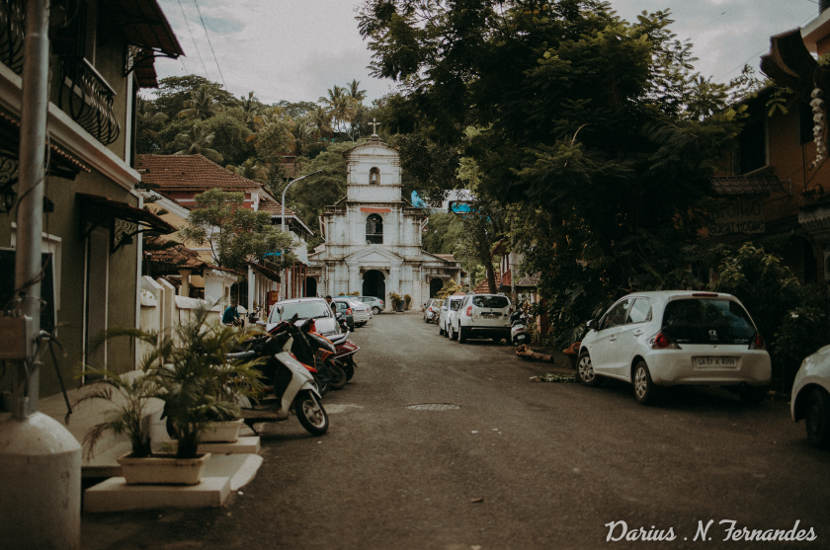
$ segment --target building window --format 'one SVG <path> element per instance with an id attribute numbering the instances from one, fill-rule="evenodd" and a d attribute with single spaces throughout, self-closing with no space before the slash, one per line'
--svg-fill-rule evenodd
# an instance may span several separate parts
<path id="1" fill-rule="evenodd" d="M 372 167 L 369 172 L 369 185 L 380 185 L 380 170 L 376 167 Z"/>
<path id="2" fill-rule="evenodd" d="M 383 244 L 383 219 L 377 214 L 372 214 L 367 217 L 366 224 L 366 244 Z"/>

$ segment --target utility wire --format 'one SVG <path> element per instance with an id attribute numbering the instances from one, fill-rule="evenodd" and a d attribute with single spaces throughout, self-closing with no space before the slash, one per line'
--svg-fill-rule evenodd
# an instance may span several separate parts
<path id="1" fill-rule="evenodd" d="M 200 63 L 204 73 L 207 77 L 208 72 L 204 61 L 202 57 L 196 41 L 194 33 L 193 33 L 190 25 L 189 20 L 183 6 L 181 0 L 177 0 L 185 22 L 187 29 L 187 31 L 190 36 Z"/>
<path id="2" fill-rule="evenodd" d="M 227 89 L 227 85 L 226 83 L 213 47 L 211 42 L 209 33 L 203 17 L 197 0 L 193 0 L 194 4 L 196 7 L 210 49 L 218 72 L 224 88 Z"/>

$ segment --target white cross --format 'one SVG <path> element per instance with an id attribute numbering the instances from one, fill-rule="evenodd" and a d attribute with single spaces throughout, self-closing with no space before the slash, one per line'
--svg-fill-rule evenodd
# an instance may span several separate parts
<path id="1" fill-rule="evenodd" d="M 375 121 L 377 120 L 374 117 L 371 123 L 368 124 L 373 127 L 373 136 L 377 136 L 377 126 L 379 126 L 381 124 Z"/>

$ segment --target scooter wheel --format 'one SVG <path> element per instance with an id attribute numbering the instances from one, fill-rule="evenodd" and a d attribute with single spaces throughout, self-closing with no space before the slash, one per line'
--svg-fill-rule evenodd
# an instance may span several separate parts
<path id="1" fill-rule="evenodd" d="M 295 401 L 295 411 L 301 424 L 307 431 L 313 435 L 322 435 L 326 433 L 329 425 L 328 416 L 319 398 L 311 390 L 305 390 L 299 393 Z"/>
<path id="2" fill-rule="evenodd" d="M 328 385 L 333 389 L 339 390 L 346 386 L 348 380 L 348 376 L 343 367 L 341 367 L 338 363 L 331 361 L 326 366 L 329 376 Z"/>
<path id="3" fill-rule="evenodd" d="M 347 381 L 350 381 L 353 377 L 355 372 L 353 362 L 349 362 L 343 365 L 343 369 L 346 373 Z"/>

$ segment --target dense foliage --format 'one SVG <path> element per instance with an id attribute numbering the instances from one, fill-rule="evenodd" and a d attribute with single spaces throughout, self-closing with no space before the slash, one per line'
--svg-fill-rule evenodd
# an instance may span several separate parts
<path id="1" fill-rule="evenodd" d="M 358 20 L 372 52 L 375 74 L 396 79 L 405 90 L 405 100 L 416 107 L 430 124 L 420 126 L 438 150 L 454 149 L 477 164 L 479 197 L 501 206 L 512 218 L 511 234 L 514 245 L 526 255 L 526 268 L 542 275 L 542 293 L 562 341 L 570 338 L 570 328 L 589 317 L 595 308 L 628 289 L 683 285 L 690 277 L 687 244 L 691 247 L 703 218 L 694 206 L 709 190 L 711 165 L 724 141 L 736 133 L 736 112 L 727 107 L 728 88 L 703 79 L 693 71 L 690 44 L 678 41 L 669 29 L 669 12 L 642 13 L 633 23 L 620 19 L 606 2 L 591 0 L 453 0 L 366 0 Z"/>

